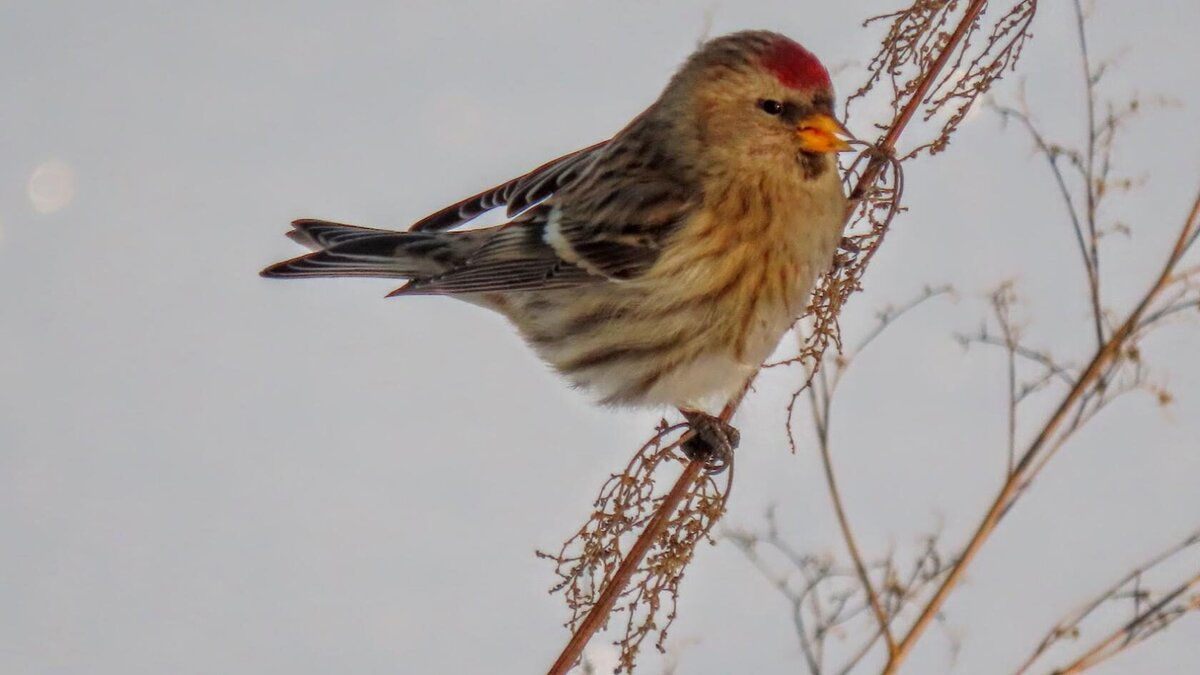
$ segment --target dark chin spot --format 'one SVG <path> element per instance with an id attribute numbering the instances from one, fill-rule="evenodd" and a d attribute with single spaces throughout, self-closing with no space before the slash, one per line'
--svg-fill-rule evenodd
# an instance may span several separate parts
<path id="1" fill-rule="evenodd" d="M 826 162 L 822 153 L 817 153 L 805 151 L 800 151 L 797 157 L 799 166 L 805 179 L 810 180 L 817 178 L 827 170 Z"/>

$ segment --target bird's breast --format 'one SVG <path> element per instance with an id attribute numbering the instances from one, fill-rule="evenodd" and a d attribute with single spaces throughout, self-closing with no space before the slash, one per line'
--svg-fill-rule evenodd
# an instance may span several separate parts
<path id="1" fill-rule="evenodd" d="M 768 356 L 782 335 L 805 310 L 815 278 L 827 268 L 842 231 L 845 201 L 834 171 L 831 180 L 775 183 L 765 180 L 725 186 L 715 191 L 703 209 L 681 230 L 653 272 L 674 281 L 678 296 L 697 298 L 708 304 L 703 311 L 706 319 L 721 327 L 722 341 L 739 359 L 756 365 Z"/>
<path id="2" fill-rule="evenodd" d="M 840 234 L 844 204 L 836 181 L 828 193 L 771 193 L 769 203 L 756 188 L 732 191 L 707 201 L 671 236 L 654 265 L 636 279 L 533 294 L 509 314 L 541 355 L 576 384 L 591 389 L 607 404 L 690 405 L 713 396 L 720 399 L 732 394 L 769 355 L 806 306 L 814 278 L 827 267 Z"/>

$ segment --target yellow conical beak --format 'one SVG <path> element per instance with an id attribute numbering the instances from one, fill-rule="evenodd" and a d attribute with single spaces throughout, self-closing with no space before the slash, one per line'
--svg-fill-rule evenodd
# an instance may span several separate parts
<path id="1" fill-rule="evenodd" d="M 800 121 L 796 129 L 802 150 L 818 153 L 841 152 L 850 150 L 851 146 L 844 138 L 853 139 L 854 137 L 841 123 L 831 116 L 819 113 L 810 116 Z"/>

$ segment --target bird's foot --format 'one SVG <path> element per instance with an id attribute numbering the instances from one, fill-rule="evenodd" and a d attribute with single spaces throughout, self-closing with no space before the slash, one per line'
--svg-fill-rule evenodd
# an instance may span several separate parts
<path id="1" fill-rule="evenodd" d="M 730 424 L 715 416 L 699 411 L 681 411 L 686 419 L 693 432 L 693 436 L 682 445 L 683 452 L 689 459 L 705 461 L 708 474 L 717 474 L 722 472 L 732 463 L 734 451 L 740 443 L 740 432 Z"/>

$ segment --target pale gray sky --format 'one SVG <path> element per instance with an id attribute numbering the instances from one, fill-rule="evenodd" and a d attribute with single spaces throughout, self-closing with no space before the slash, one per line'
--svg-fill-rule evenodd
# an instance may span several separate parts
<path id="1" fill-rule="evenodd" d="M 565 641 L 563 601 L 545 594 L 553 576 L 534 548 L 555 549 L 588 512 L 594 491 L 652 429 L 655 414 L 598 410 L 545 370 L 498 317 L 440 298 L 380 299 L 392 286 L 378 281 L 271 282 L 256 277 L 263 265 L 297 252 L 282 232 L 301 215 L 399 228 L 447 202 L 613 133 L 649 102 L 702 33 L 771 27 L 803 42 L 830 64 L 863 63 L 878 37 L 858 22 L 898 3 L 732 2 L 235 2 L 179 3 L 28 0 L 0 5 L 0 338 L 0 669 L 6 673 L 249 673 L 542 672 Z M 847 317 L 847 330 L 861 329 L 879 304 L 908 299 L 925 283 L 954 283 L 962 300 L 926 306 L 863 358 L 843 390 L 834 433 L 847 500 L 866 549 L 877 555 L 941 525 L 948 542 L 960 542 L 991 495 L 1004 467 L 1002 355 L 958 348 L 951 335 L 979 325 L 982 295 L 1004 279 L 1017 279 L 1035 344 L 1088 344 L 1078 265 L 1060 203 L 1025 138 L 984 113 L 972 118 L 946 154 L 910 168 L 908 205 Z M 1197 324 L 1193 321 L 1166 330 L 1144 347 L 1178 398 L 1165 413 L 1136 395 L 1119 404 L 1071 444 L 1002 527 L 947 608 L 949 630 L 963 642 L 956 662 L 936 632 L 919 649 L 908 672 L 1007 673 L 1058 616 L 1142 558 L 1180 537 L 1200 520 Z M 1110 304 L 1119 310 L 1142 289 L 1200 180 L 1200 94 L 1194 86 L 1200 4 L 1098 2 L 1091 31 L 1096 57 L 1121 56 L 1105 85 L 1112 94 L 1167 94 L 1178 101 L 1132 127 L 1118 159 L 1124 172 L 1148 178 L 1145 188 L 1114 201 L 1111 216 L 1135 227 L 1132 241 L 1112 245 Z M 795 673 L 802 667 L 785 604 L 731 546 L 703 547 L 686 580 L 674 638 L 685 642 L 681 673 Z M 783 374 L 747 402 L 729 525 L 757 525 L 767 504 L 778 503 L 792 540 L 808 551 L 841 553 L 811 442 L 789 456 L 781 431 Z M 1069 3 L 1046 2 L 1020 72 L 1046 128 L 1069 140 L 1083 117 Z M 1195 619 L 1098 673 L 1167 673 L 1200 667 L 1200 625 Z M 856 84 L 852 67 L 835 78 L 843 91 Z M 998 90 L 1011 98 L 1017 77 Z"/>

